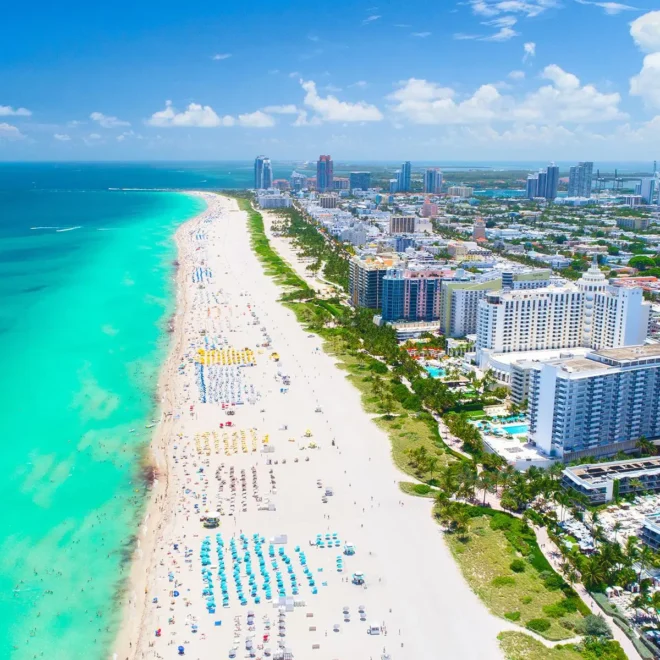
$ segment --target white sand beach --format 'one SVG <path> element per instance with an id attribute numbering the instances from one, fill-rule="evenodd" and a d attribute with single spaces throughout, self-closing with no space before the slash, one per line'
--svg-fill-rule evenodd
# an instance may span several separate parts
<path id="1" fill-rule="evenodd" d="M 177 307 L 172 351 L 161 378 L 162 413 L 153 448 L 157 477 L 152 504 L 142 527 L 126 601 L 124 623 L 113 652 L 115 659 L 174 658 L 182 650 L 188 658 L 282 658 L 332 660 L 439 660 L 487 660 L 503 658 L 495 636 L 512 625 L 491 615 L 464 581 L 431 515 L 431 500 L 403 496 L 397 484 L 403 478 L 391 460 L 389 439 L 361 408 L 360 395 L 321 347 L 321 339 L 302 330 L 291 311 L 277 302 L 282 292 L 264 272 L 250 245 L 245 215 L 232 200 L 204 192 L 208 209 L 178 230 L 179 261 Z M 218 529 L 204 529 L 201 516 L 218 517 Z M 364 584 L 353 584 L 353 574 L 363 574 Z M 356 554 L 344 554 L 347 544 Z"/>

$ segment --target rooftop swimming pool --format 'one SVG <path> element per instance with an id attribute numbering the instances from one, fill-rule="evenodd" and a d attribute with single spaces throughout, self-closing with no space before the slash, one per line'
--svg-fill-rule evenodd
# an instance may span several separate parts
<path id="1" fill-rule="evenodd" d="M 447 373 L 444 369 L 434 366 L 426 366 L 425 369 L 429 374 L 433 378 L 439 378 L 445 375 Z"/>

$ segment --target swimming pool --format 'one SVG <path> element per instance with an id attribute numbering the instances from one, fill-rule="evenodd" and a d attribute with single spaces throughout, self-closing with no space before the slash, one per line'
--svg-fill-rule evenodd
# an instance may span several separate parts
<path id="1" fill-rule="evenodd" d="M 515 425 L 507 425 L 501 427 L 504 431 L 513 435 L 517 434 L 521 434 L 528 433 L 529 428 L 527 424 L 519 424 Z"/>
<path id="2" fill-rule="evenodd" d="M 439 378 L 445 375 L 445 370 L 441 368 L 433 366 L 426 366 L 425 369 L 429 374 L 432 378 Z"/>

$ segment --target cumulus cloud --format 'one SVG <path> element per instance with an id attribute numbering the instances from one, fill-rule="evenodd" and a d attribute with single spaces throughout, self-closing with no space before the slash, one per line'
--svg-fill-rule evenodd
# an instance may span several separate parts
<path id="1" fill-rule="evenodd" d="M 301 80 L 301 86 L 306 93 L 303 104 L 314 111 L 318 120 L 330 122 L 358 122 L 379 121 L 383 119 L 383 115 L 376 106 L 360 101 L 354 103 L 342 101 L 331 95 L 322 98 L 318 93 L 315 82 Z"/>
<path id="2" fill-rule="evenodd" d="M 24 107 L 14 108 L 10 106 L 6 106 L 0 105 L 0 116 L 31 116 L 32 112 Z"/>
<path id="3" fill-rule="evenodd" d="M 508 75 L 509 78 L 516 81 L 523 80 L 525 77 L 525 72 L 520 70 L 512 70 Z"/>
<path id="4" fill-rule="evenodd" d="M 238 117 L 238 122 L 241 126 L 253 128 L 266 128 L 274 126 L 275 122 L 272 116 L 260 110 L 258 110 L 252 113 L 240 114 Z"/>
<path id="5" fill-rule="evenodd" d="M 519 36 L 519 33 L 509 27 L 503 27 L 492 35 L 488 36 L 482 38 L 483 41 L 487 41 L 500 42 L 507 41 L 514 37 Z"/>
<path id="6" fill-rule="evenodd" d="M 636 44 L 641 50 L 651 53 L 660 51 L 660 11 L 651 11 L 635 19 L 630 25 L 630 33 Z"/>
<path id="7" fill-rule="evenodd" d="M 528 17 L 535 17 L 542 13 L 548 9 L 560 6 L 559 0 L 468 0 L 475 14 L 489 17 L 504 14 L 519 14 Z"/>
<path id="8" fill-rule="evenodd" d="M 99 124 L 103 128 L 109 129 L 112 128 L 130 126 L 129 122 L 121 120 L 116 117 L 112 116 L 107 116 L 100 112 L 92 112 L 89 118 Z"/>
<path id="9" fill-rule="evenodd" d="M 474 124 L 496 122 L 523 122 L 531 124 L 558 124 L 563 122 L 592 123 L 622 119 L 627 116 L 619 109 L 621 98 L 618 93 L 606 94 L 599 91 L 591 84 L 582 85 L 578 78 L 555 65 L 544 68 L 543 75 L 551 84 L 545 85 L 521 98 L 502 95 L 495 84 L 484 84 L 470 96 L 460 99 L 454 89 L 428 81 L 413 78 L 400 82 L 397 90 L 389 95 L 392 111 L 400 118 L 418 124 Z"/>
<path id="10" fill-rule="evenodd" d="M 526 42 L 523 46 L 524 53 L 523 58 L 523 62 L 525 62 L 529 59 L 535 57 L 536 53 L 536 42 Z"/>
<path id="11" fill-rule="evenodd" d="M 645 56 L 641 71 L 630 79 L 630 95 L 641 97 L 648 106 L 653 107 L 660 108 L 660 52 L 656 52 Z"/>
<path id="12" fill-rule="evenodd" d="M 204 106 L 194 103 L 190 103 L 184 111 L 178 112 L 173 106 L 170 100 L 166 101 L 165 109 L 154 113 L 146 122 L 148 124 L 152 126 L 163 127 L 185 127 L 210 128 L 224 126 L 232 126 L 237 122 L 231 115 L 220 116 L 208 105 Z"/>
<path id="13" fill-rule="evenodd" d="M 53 138 L 58 141 L 65 142 L 70 141 L 71 137 L 67 134 L 61 134 L 57 133 L 53 135 Z"/>
<path id="14" fill-rule="evenodd" d="M 11 141 L 20 140 L 25 137 L 16 126 L 11 125 L 7 123 L 0 123 L 0 140 L 6 140 Z"/>

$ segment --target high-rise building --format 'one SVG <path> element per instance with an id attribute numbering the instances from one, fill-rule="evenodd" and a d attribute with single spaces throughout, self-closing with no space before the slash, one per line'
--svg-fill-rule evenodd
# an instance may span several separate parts
<path id="1" fill-rule="evenodd" d="M 560 458 L 565 462 L 591 457 L 614 455 L 620 451 L 632 451 L 642 436 L 651 440 L 660 437 L 660 344 L 604 349 L 589 353 L 584 357 L 567 357 L 533 365 L 529 393 L 529 438 L 547 455 Z"/>
<path id="2" fill-rule="evenodd" d="M 430 168 L 425 171 L 424 178 L 424 193 L 437 194 L 441 192 L 443 181 L 443 173 L 437 168 Z"/>
<path id="3" fill-rule="evenodd" d="M 397 176 L 397 192 L 410 192 L 411 188 L 411 165 L 410 161 L 406 161 L 406 162 L 402 164 L 402 168 L 398 171 Z"/>
<path id="4" fill-rule="evenodd" d="M 652 205 L 655 198 L 657 181 L 655 177 L 647 177 L 641 179 L 640 183 L 637 186 L 636 194 L 640 195 L 644 204 Z"/>
<path id="5" fill-rule="evenodd" d="M 306 187 L 307 183 L 307 179 L 306 175 L 294 171 L 291 175 L 290 180 L 292 190 L 298 192 L 302 190 Z"/>
<path id="6" fill-rule="evenodd" d="M 383 279 L 389 269 L 396 265 L 397 257 L 380 255 L 376 257 L 371 256 L 363 258 L 356 256 L 349 261 L 349 299 L 352 306 L 380 310 L 382 305 Z"/>
<path id="7" fill-rule="evenodd" d="M 333 162 L 330 155 L 321 155 L 317 163 L 316 189 L 320 192 L 330 191 L 333 190 Z"/>
<path id="8" fill-rule="evenodd" d="M 393 215 L 390 217 L 389 228 L 389 234 L 406 233 L 414 233 L 416 217 L 414 216 L 401 216 Z"/>
<path id="9" fill-rule="evenodd" d="M 549 201 L 553 200 L 557 197 L 557 193 L 559 180 L 559 168 L 553 164 L 545 169 L 539 170 L 539 172 L 534 174 L 528 175 L 526 191 L 527 198 L 532 199 L 536 197 L 542 197 Z"/>
<path id="10" fill-rule="evenodd" d="M 382 305 L 382 320 L 386 322 L 409 321 L 413 322 L 418 321 L 430 322 L 438 319 L 440 311 L 440 283 L 444 272 L 435 270 L 416 270 L 397 268 L 388 271 L 383 280 Z"/>
<path id="11" fill-rule="evenodd" d="M 577 166 L 571 167 L 569 171 L 568 197 L 574 197 L 591 198 L 593 174 L 593 162 L 579 162 Z"/>
<path id="12" fill-rule="evenodd" d="M 546 175 L 547 177 L 545 187 L 545 195 L 546 200 L 551 201 L 555 199 L 557 195 L 559 180 L 559 167 L 555 166 L 554 163 L 546 169 Z"/>
<path id="13" fill-rule="evenodd" d="M 271 188 L 273 179 L 272 170 L 270 159 L 262 155 L 255 158 L 254 169 L 254 188 L 258 190 Z"/>
<path id="14" fill-rule="evenodd" d="M 333 180 L 333 190 L 349 190 L 350 185 L 349 178 L 343 177 L 335 177 Z"/>
<path id="15" fill-rule="evenodd" d="M 648 334 L 650 304 L 644 301 L 642 288 L 625 288 L 609 286 L 595 263 L 577 283 L 538 289 L 531 291 L 505 291 L 488 294 L 479 302 L 477 326 L 477 362 L 482 366 L 487 363 L 491 354 L 577 348 L 604 349 L 643 344 Z"/>
<path id="16" fill-rule="evenodd" d="M 364 171 L 358 172 L 351 172 L 349 175 L 349 179 L 350 189 L 354 190 L 358 189 L 366 191 L 370 188 L 371 176 L 370 172 Z"/>

